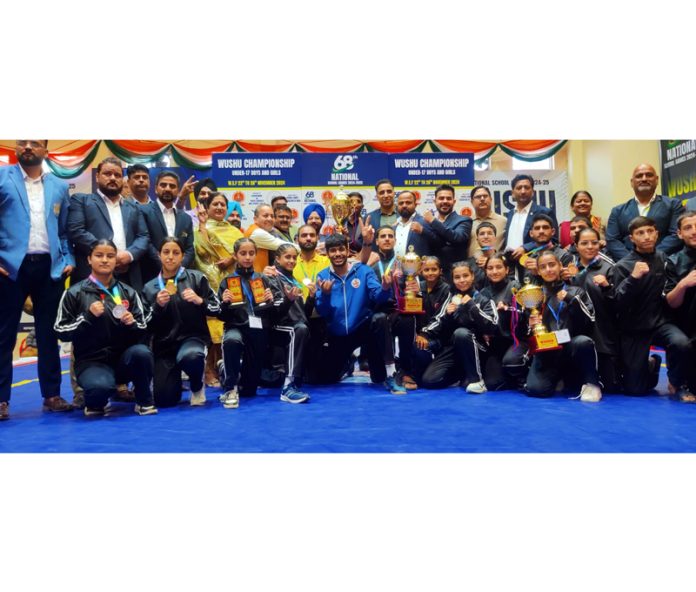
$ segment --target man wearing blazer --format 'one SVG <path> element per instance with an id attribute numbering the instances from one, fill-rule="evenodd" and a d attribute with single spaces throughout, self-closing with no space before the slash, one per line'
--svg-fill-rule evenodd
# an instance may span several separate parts
<path id="1" fill-rule="evenodd" d="M 507 220 L 503 245 L 505 250 L 511 253 L 513 259 L 517 260 L 526 252 L 533 248 L 536 244 L 530 235 L 532 220 L 536 214 L 547 214 L 553 222 L 554 236 L 559 237 L 558 223 L 555 214 L 552 209 L 537 204 L 532 201 L 534 196 L 534 180 L 530 175 L 520 174 L 513 178 L 511 183 L 513 200 L 516 204 L 515 208 L 508 211 L 506 215 Z"/>
<path id="2" fill-rule="evenodd" d="M 380 207 L 368 213 L 366 222 L 375 228 L 376 230 L 383 226 L 391 226 L 397 222 L 398 218 L 398 214 L 394 202 L 395 193 L 393 183 L 388 179 L 381 179 L 375 185 L 376 196 L 379 203 Z"/>
<path id="3" fill-rule="evenodd" d="M 121 193 L 123 186 L 123 172 L 120 161 L 113 157 L 108 157 L 98 164 L 96 178 L 98 189 L 97 193 L 89 194 L 78 193 L 71 196 L 68 218 L 68 235 L 74 247 L 76 259 L 76 269 L 73 279 L 73 283 L 89 277 L 90 269 L 87 260 L 92 245 L 101 239 L 110 239 L 117 245 L 117 257 L 116 278 L 138 290 L 142 290 L 143 284 L 140 266 L 140 260 L 147 254 L 149 239 L 145 223 L 140 211 L 143 206 L 137 205 L 122 198 Z"/>
<path id="4" fill-rule="evenodd" d="M 648 217 L 655 221 L 658 232 L 658 239 L 656 250 L 664 251 L 668 255 L 677 252 L 683 246 L 677 235 L 678 224 L 677 219 L 684 209 L 679 200 L 655 194 L 659 179 L 654 168 L 648 164 L 640 164 L 634 169 L 630 182 L 635 195 L 625 203 L 614 207 L 611 212 L 607 223 L 606 236 L 608 254 L 617 262 L 633 251 L 633 244 L 630 239 L 628 228 L 631 221 L 639 215 Z"/>
<path id="5" fill-rule="evenodd" d="M 404 256 L 408 251 L 410 246 L 414 246 L 414 252 L 421 256 L 432 254 L 431 244 L 435 239 L 433 232 L 422 216 L 416 213 L 416 199 L 413 192 L 406 190 L 399 193 L 397 200 L 397 210 L 400 216 L 394 227 L 396 240 L 394 252 L 398 256 Z"/>
<path id="6" fill-rule="evenodd" d="M 16 145 L 17 165 L 0 167 L 0 420 L 9 419 L 9 405 L 13 371 L 12 358 L 23 305 L 27 295 L 32 296 L 38 352 L 38 375 L 44 411 L 70 411 L 72 406 L 60 396 L 61 370 L 57 338 L 53 327 L 64 285 L 64 280 L 73 270 L 74 260 L 67 238 L 67 221 L 69 202 L 67 185 L 50 173 L 43 173 L 42 164 L 48 153 L 46 140 L 17 140 Z"/>
<path id="7" fill-rule="evenodd" d="M 184 255 L 182 266 L 189 269 L 192 265 L 194 258 L 194 237 L 192 219 L 182 210 L 176 209 L 175 204 L 179 192 L 180 178 L 174 171 L 162 171 L 157 176 L 155 182 L 155 193 L 158 199 L 141 207 L 141 212 L 145 222 L 150 239 L 147 254 L 141 262 L 141 268 L 144 284 L 155 277 L 161 272 L 161 263 L 159 255 L 159 249 L 165 237 L 172 236 L 179 238 L 184 244 Z"/>

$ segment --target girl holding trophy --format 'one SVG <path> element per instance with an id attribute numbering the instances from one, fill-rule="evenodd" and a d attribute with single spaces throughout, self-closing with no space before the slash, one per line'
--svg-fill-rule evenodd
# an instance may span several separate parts
<path id="1" fill-rule="evenodd" d="M 485 393 L 487 389 L 483 377 L 480 353 L 485 351 L 483 336 L 491 334 L 496 330 L 498 319 L 497 312 L 491 300 L 486 299 L 474 289 L 476 263 L 470 261 L 463 261 L 452 264 L 452 295 L 445 307 L 445 314 L 438 315 L 435 320 L 423 329 L 422 334 L 428 339 L 439 339 L 445 346 L 435 357 L 423 374 L 423 386 L 427 388 L 444 388 L 458 380 L 468 393 L 477 394 Z"/>
<path id="2" fill-rule="evenodd" d="M 559 380 L 563 379 L 566 386 L 575 383 L 581 384 L 580 399 L 586 402 L 598 402 L 602 395 L 599 378 L 595 345 L 590 336 L 595 318 L 593 304 L 587 293 L 580 287 L 568 285 L 561 279 L 562 263 L 553 251 L 546 251 L 537 258 L 537 270 L 544 285 L 538 286 L 528 284 L 517 292 L 516 299 L 531 311 L 528 318 L 528 326 L 532 334 L 530 338 L 534 355 L 527 378 L 526 391 L 530 397 L 548 397 L 553 395 Z M 541 305 L 541 312 L 536 311 Z"/>
<path id="3" fill-rule="evenodd" d="M 268 343 L 268 339 L 271 323 L 270 318 L 273 308 L 282 305 L 282 298 L 274 298 L 267 278 L 255 272 L 253 267 L 257 252 L 255 242 L 247 237 L 236 240 L 233 248 L 237 263 L 236 271 L 221 281 L 218 295 L 221 302 L 220 318 L 224 322 L 222 379 L 224 392 L 220 399 L 225 408 L 238 408 L 240 396 L 254 396 L 260 381 L 260 376 Z M 239 361 L 243 358 L 243 364 Z"/>

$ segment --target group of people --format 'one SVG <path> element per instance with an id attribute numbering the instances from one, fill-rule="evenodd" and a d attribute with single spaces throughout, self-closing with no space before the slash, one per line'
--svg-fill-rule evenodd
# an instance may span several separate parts
<path id="1" fill-rule="evenodd" d="M 671 395 L 682 402 L 696 402 L 693 340 L 696 335 L 696 211 L 685 210 L 681 202 L 656 194 L 658 177 L 652 165 L 638 165 L 630 178 L 634 197 L 613 209 L 606 226 L 592 212 L 592 195 L 581 190 L 572 197 L 573 218 L 559 225 L 552 209 L 534 203 L 534 179 L 520 174 L 510 182 L 515 207 L 504 216 L 493 211 L 490 190 L 480 185 L 471 190 L 472 218 L 455 212 L 455 188 L 443 184 L 435 190 L 434 210 L 417 211 L 417 196 L 408 190 L 396 194 L 392 182 L 383 178 L 375 187 L 379 208 L 365 214 L 361 193 L 350 193 L 351 212 L 338 233 L 322 234 L 326 213 L 319 203 L 305 208 L 303 226 L 292 228 L 292 212 L 282 196 L 256 208 L 251 225 L 242 229 L 242 211 L 208 180 L 182 182 L 174 171 L 162 171 L 154 181 L 155 200 L 149 199 L 150 175 L 144 165 L 129 166 L 126 181 L 120 160 L 106 157 L 96 168 L 97 193 L 69 195 L 65 184 L 41 168 L 48 151 L 46 140 L 21 140 L 16 142 L 17 165 L 0 167 L 0 419 L 8 419 L 16 331 L 25 298 L 31 296 L 35 318 L 39 378 L 44 410 L 59 412 L 81 407 L 87 416 L 105 415 L 114 396 L 135 402 L 135 413 L 148 416 L 182 401 L 182 374 L 189 380 L 190 406 L 206 404 L 206 386 L 222 386 L 220 402 L 231 410 L 263 386 L 279 387 L 282 402 L 307 403 L 312 384 L 337 383 L 358 365 L 392 394 L 459 385 L 470 394 L 512 388 L 538 398 L 569 391 L 588 403 L 601 400 L 602 390 L 639 396 L 656 387 L 661 359 L 650 351 L 651 344 L 665 346 Z M 61 398 L 58 339 L 72 342 L 73 403 Z M 544 296 L 538 308 L 526 305 L 520 291 L 536 285 Z M 419 255 L 418 276 L 404 261 Z M 187 211 L 185 200 L 193 190 L 197 206 Z"/>

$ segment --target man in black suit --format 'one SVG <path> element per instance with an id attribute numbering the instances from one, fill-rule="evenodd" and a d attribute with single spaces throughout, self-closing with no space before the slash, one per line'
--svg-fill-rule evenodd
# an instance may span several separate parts
<path id="1" fill-rule="evenodd" d="M 78 193 L 71 196 L 67 222 L 69 239 L 75 247 L 76 269 L 72 277 L 72 283 L 77 282 L 89 276 L 90 270 L 87 259 L 92 246 L 100 239 L 110 239 L 117 245 L 117 257 L 116 278 L 140 291 L 143 285 L 139 261 L 147 252 L 149 240 L 145 223 L 140 211 L 142 207 L 122 198 L 121 193 L 123 186 L 123 171 L 120 161 L 113 157 L 106 157 L 97 167 L 96 181 L 98 188 L 97 193 L 90 194 Z"/>
<path id="2" fill-rule="evenodd" d="M 157 176 L 155 182 L 155 193 L 158 199 L 140 208 L 142 213 L 150 239 L 147 254 L 143 259 L 142 264 L 143 283 L 146 283 L 158 275 L 161 269 L 161 264 L 159 256 L 159 249 L 165 237 L 172 236 L 179 238 L 184 244 L 184 255 L 182 266 L 188 269 L 193 264 L 194 256 L 194 238 L 192 218 L 183 211 L 176 208 L 175 204 L 179 191 L 180 179 L 174 171 L 162 171 Z"/>
<path id="3" fill-rule="evenodd" d="M 532 201 L 534 197 L 534 180 L 530 175 L 520 174 L 513 178 L 511 183 L 512 191 L 512 198 L 516 205 L 515 209 L 509 210 L 506 215 L 507 221 L 503 246 L 504 250 L 511 253 L 513 259 L 517 260 L 526 252 L 532 249 L 536 244 L 530 233 L 533 218 L 537 214 L 547 214 L 553 222 L 554 236 L 559 237 L 558 223 L 554 212 L 549 208 L 537 204 Z"/>
<path id="4" fill-rule="evenodd" d="M 406 190 L 399 192 L 397 199 L 397 210 L 400 216 L 394 226 L 396 239 L 395 252 L 397 256 L 404 256 L 408 251 L 409 246 L 413 246 L 416 254 L 421 256 L 433 254 L 431 243 L 436 240 L 433 232 L 422 216 L 416 212 L 416 198 L 413 192 Z"/>
<path id="5" fill-rule="evenodd" d="M 640 164 L 634 169 L 630 182 L 635 195 L 625 203 L 614 207 L 611 212 L 607 223 L 606 236 L 608 254 L 617 262 L 634 251 L 628 228 L 631 221 L 638 216 L 645 216 L 655 221 L 658 234 L 658 240 L 656 250 L 664 252 L 669 255 L 678 251 L 682 245 L 677 235 L 678 225 L 677 221 L 684 208 L 679 200 L 656 194 L 659 178 L 654 168 L 648 164 Z"/>

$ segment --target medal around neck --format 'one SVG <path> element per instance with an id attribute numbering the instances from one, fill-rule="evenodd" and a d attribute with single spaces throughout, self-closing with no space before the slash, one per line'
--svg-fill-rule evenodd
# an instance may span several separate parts
<path id="1" fill-rule="evenodd" d="M 165 289 L 170 295 L 173 295 L 177 293 L 177 286 L 174 281 L 175 280 L 169 279 L 166 284 Z"/>
<path id="2" fill-rule="evenodd" d="M 113 317 L 120 320 L 125 315 L 127 311 L 126 307 L 122 304 L 118 304 L 112 309 L 112 313 Z"/>

